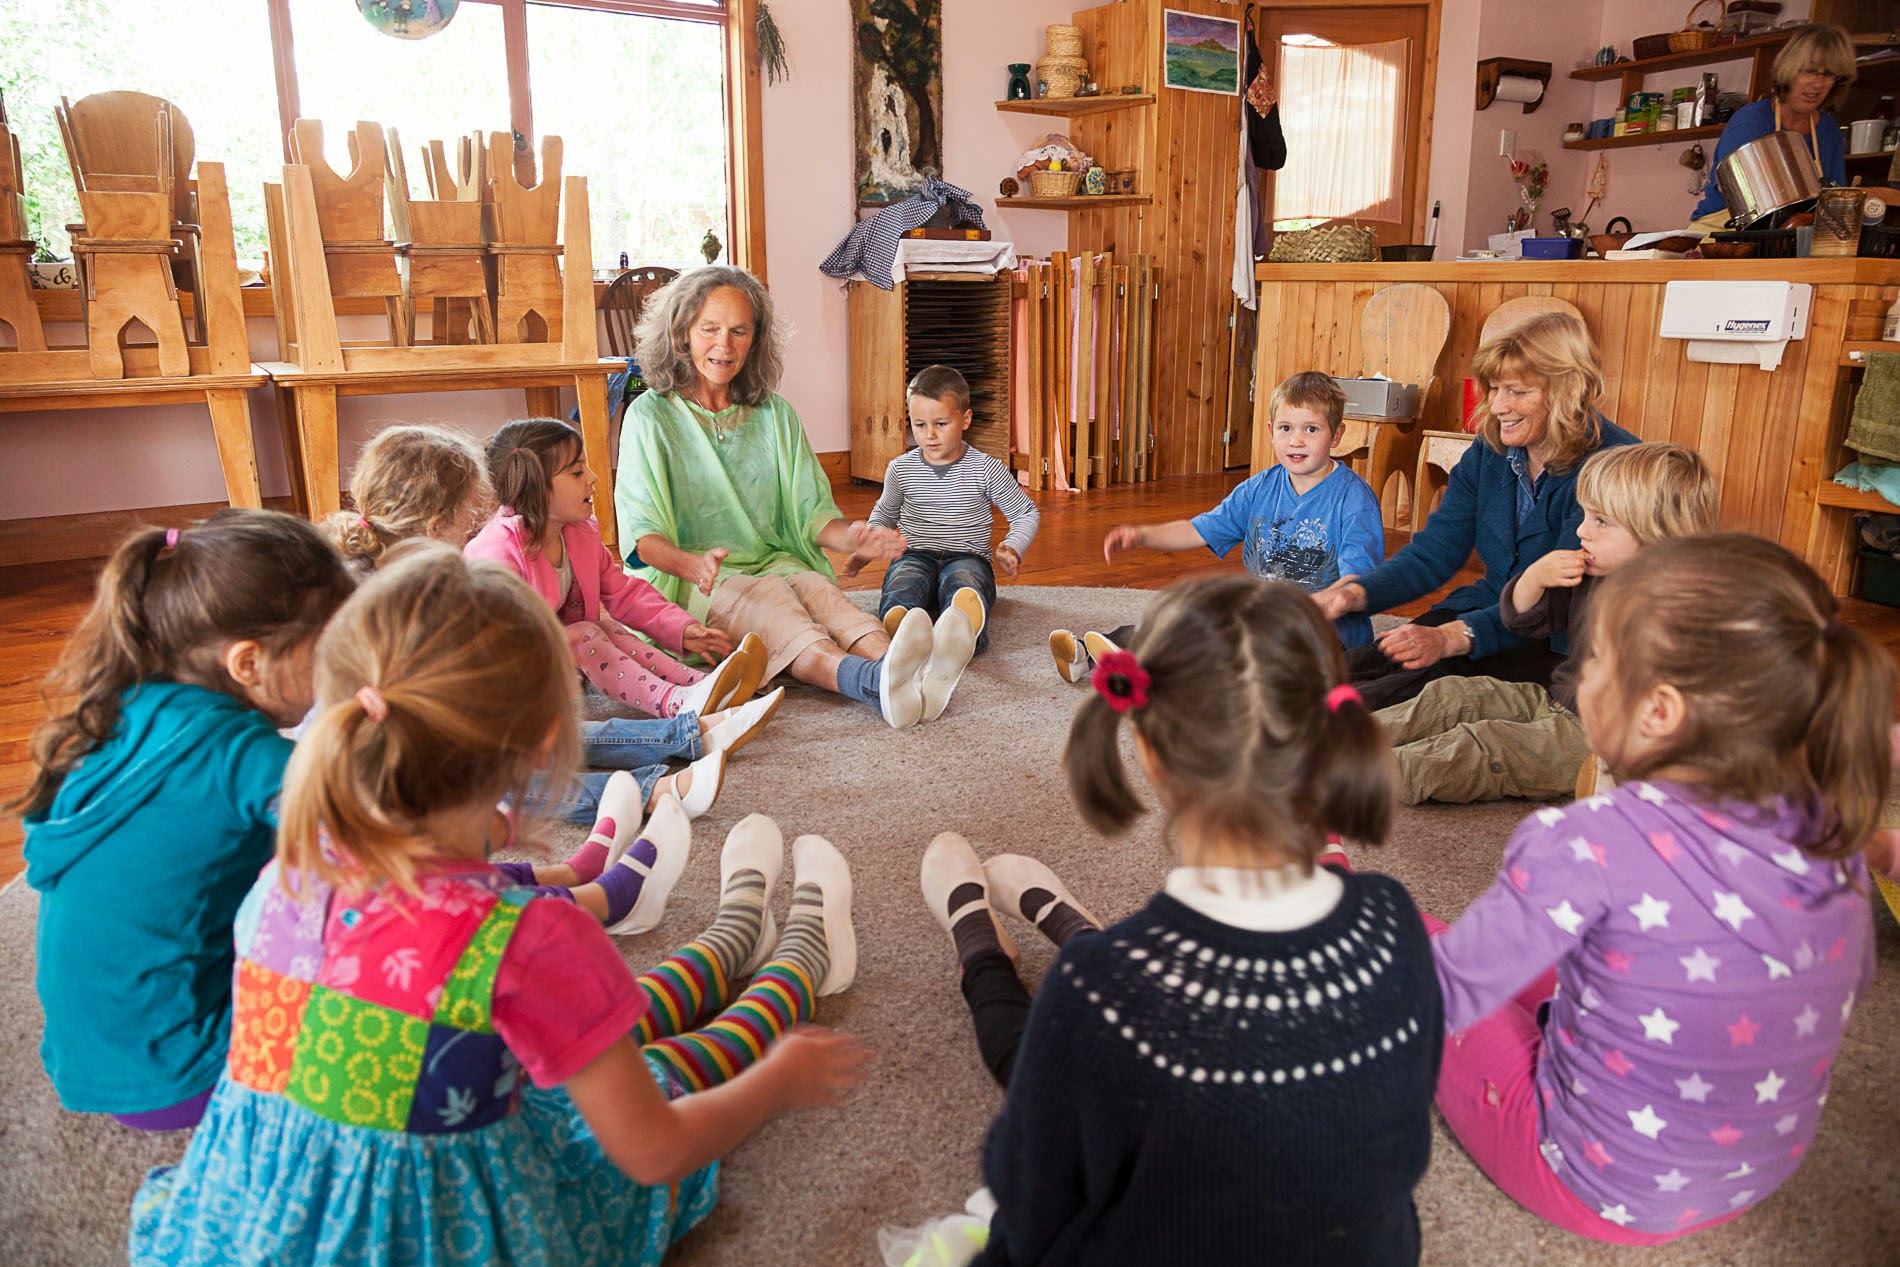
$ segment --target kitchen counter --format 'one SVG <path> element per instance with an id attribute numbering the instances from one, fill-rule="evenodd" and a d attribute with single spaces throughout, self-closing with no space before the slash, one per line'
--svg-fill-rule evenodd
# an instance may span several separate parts
<path id="1" fill-rule="evenodd" d="M 1578 307 L 1598 346 L 1606 378 L 1603 413 L 1645 440 L 1672 440 L 1699 451 L 1719 480 L 1722 526 L 1770 537 L 1805 558 L 1838 594 L 1851 591 L 1856 567 L 1852 511 L 1900 508 L 1831 483 L 1831 475 L 1854 456 L 1841 446 L 1859 375 L 1854 353 L 1900 349 L 1877 341 L 1885 311 L 1900 292 L 1900 260 L 1850 258 L 1797 260 L 1503 261 L 1258 265 L 1259 310 L 1252 467 L 1257 471 L 1273 463 L 1267 409 L 1273 386 L 1292 373 L 1313 368 L 1344 377 L 1360 373 L 1359 315 L 1369 295 L 1388 285 L 1418 282 L 1440 291 L 1451 309 L 1451 330 L 1420 412 L 1424 430 L 1450 432 L 1461 430 L 1462 385 L 1485 318 L 1507 299 L 1528 295 L 1555 296 Z M 1814 286 L 1807 338 L 1790 342 L 1777 370 L 1688 361 L 1685 341 L 1657 336 L 1665 283 L 1686 280 L 1790 280 Z M 1410 505 L 1410 477 L 1400 496 L 1387 489 L 1388 504 Z"/>

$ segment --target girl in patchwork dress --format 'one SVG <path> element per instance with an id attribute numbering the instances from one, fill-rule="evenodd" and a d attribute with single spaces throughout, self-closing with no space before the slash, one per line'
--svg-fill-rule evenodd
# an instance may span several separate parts
<path id="1" fill-rule="evenodd" d="M 735 826 L 722 856 L 721 902 L 714 924 L 669 960 L 636 979 L 594 919 L 576 905 L 514 885 L 485 861 L 497 805 L 544 765 L 567 769 L 576 746 L 571 658 L 548 606 L 501 567 L 467 563 L 446 546 L 419 546 L 382 569 L 340 613 L 317 649 L 318 717 L 288 770 L 278 854 L 240 909 L 231 1057 L 183 1161 L 150 1174 L 135 1200 L 129 1250 L 131 1263 L 652 1264 L 714 1206 L 717 1158 L 787 1107 L 834 1103 L 857 1078 L 864 1054 L 853 1039 L 806 1027 L 816 996 L 848 987 L 856 969 L 848 874 L 837 851 L 817 836 L 794 842 L 795 896 L 774 953 L 769 900 L 784 853 L 776 825 L 757 814 Z M 687 848 L 687 841 L 641 841 L 632 848 Z"/>

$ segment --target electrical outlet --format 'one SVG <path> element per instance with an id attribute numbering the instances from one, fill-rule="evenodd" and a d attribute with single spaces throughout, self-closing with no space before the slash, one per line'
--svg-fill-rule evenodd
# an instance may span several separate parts
<path id="1" fill-rule="evenodd" d="M 1511 157 L 1515 151 L 1515 131 L 1510 129 L 1502 129 L 1500 133 L 1499 148 L 1498 152 L 1500 156 Z"/>

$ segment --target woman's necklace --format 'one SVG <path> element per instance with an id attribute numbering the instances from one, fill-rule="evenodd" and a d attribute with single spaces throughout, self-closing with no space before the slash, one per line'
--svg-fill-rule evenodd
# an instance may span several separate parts
<path id="1" fill-rule="evenodd" d="M 731 410 L 730 404 L 723 410 L 718 410 L 706 404 L 700 397 L 701 385 L 696 382 L 690 396 L 691 402 L 708 415 L 706 420 L 712 432 L 716 443 L 724 443 L 736 426 L 736 422 L 728 423 L 722 421 L 721 415 Z"/>

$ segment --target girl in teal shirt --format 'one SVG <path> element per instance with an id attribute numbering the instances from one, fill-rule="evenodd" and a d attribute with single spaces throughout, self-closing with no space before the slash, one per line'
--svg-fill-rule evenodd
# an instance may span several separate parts
<path id="1" fill-rule="evenodd" d="M 28 884 L 38 891 L 37 987 L 46 1017 L 41 1056 L 62 1103 L 69 1110 L 107 1113 L 140 1130 L 178 1129 L 196 1124 L 228 1051 L 234 916 L 256 875 L 273 855 L 275 806 L 292 745 L 276 731 L 301 719 L 313 700 L 311 656 L 317 634 L 354 587 L 343 562 L 311 524 L 273 511 L 229 509 L 187 529 L 144 528 L 123 543 L 104 569 L 95 600 L 49 679 L 47 695 L 61 707 L 32 737 L 35 779 L 14 809 L 23 813 Z"/>

